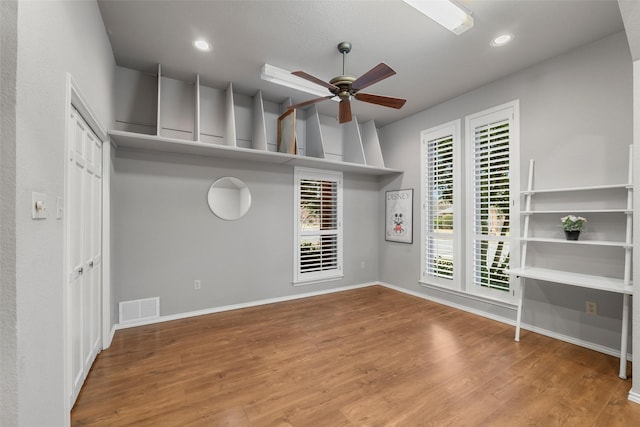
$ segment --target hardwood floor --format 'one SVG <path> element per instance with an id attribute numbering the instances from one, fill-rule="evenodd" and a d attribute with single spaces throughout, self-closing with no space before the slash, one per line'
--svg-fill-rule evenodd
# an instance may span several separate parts
<path id="1" fill-rule="evenodd" d="M 111 347 L 99 355 L 72 412 L 72 425 L 121 426 L 434 426 L 640 426 L 640 406 L 626 400 L 632 381 L 617 378 L 618 359 L 523 330 L 520 343 L 513 341 L 514 327 L 377 286 L 356 290 L 117 331 Z"/>

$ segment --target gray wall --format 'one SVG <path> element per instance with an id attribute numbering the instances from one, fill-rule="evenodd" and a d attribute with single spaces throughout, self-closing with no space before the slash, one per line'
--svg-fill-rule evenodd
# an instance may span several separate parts
<path id="1" fill-rule="evenodd" d="M 632 143 L 632 64 L 625 33 L 619 33 L 514 74 L 381 129 L 380 138 L 387 167 L 406 170 L 403 176 L 385 183 L 385 189 L 400 188 L 420 188 L 419 176 L 420 131 L 459 118 L 464 122 L 464 116 L 517 99 L 520 100 L 520 180 L 522 189 L 526 186 L 528 159 L 536 160 L 535 188 L 550 188 L 627 182 L 627 146 Z M 577 339 L 612 348 L 618 348 L 621 296 L 602 292 L 528 281 L 523 322 Z M 417 239 L 413 246 L 380 242 L 380 279 L 385 282 L 493 315 L 515 319 L 515 310 L 424 288 L 418 284 L 420 273 L 420 247 Z M 584 315 L 585 300 L 597 301 L 599 316 Z M 415 213 L 419 215 L 419 203 L 415 203 Z"/>
<path id="2" fill-rule="evenodd" d="M 15 268 L 16 264 L 15 216 L 16 188 L 15 183 L 16 161 L 16 80 L 17 58 L 17 1 L 1 1 L 0 6 L 0 77 L 0 241 L 0 391 L 0 425 L 12 425 L 17 418 L 18 387 L 17 380 L 17 347 L 16 292 Z"/>
<path id="3" fill-rule="evenodd" d="M 143 153 L 119 150 L 116 155 L 112 182 L 113 284 L 114 302 L 159 296 L 162 316 L 280 297 L 375 281 L 378 277 L 378 209 L 379 183 L 376 177 L 345 174 L 343 183 L 344 195 L 344 280 L 293 287 L 293 168 L 259 163 L 200 158 L 160 153 Z M 211 183 L 222 176 L 234 176 L 246 182 L 252 194 L 252 206 L 244 218 L 234 221 L 225 221 L 215 216 L 208 208 L 207 193 Z M 201 279 L 202 289 L 193 290 L 194 279 Z"/>
<path id="4" fill-rule="evenodd" d="M 14 213 L 16 226 L 16 297 L 18 402 L 16 415 L 10 414 L 11 419 L 3 420 L 3 426 L 60 426 L 68 423 L 68 411 L 65 404 L 63 301 L 63 221 L 55 219 L 55 199 L 64 194 L 66 72 L 71 73 L 104 129 L 113 127 L 112 100 L 111 92 L 115 63 L 96 2 L 56 1 L 39 2 L 18 1 L 16 145 L 16 204 Z M 48 220 L 31 220 L 31 191 L 46 193 L 50 207 Z"/>

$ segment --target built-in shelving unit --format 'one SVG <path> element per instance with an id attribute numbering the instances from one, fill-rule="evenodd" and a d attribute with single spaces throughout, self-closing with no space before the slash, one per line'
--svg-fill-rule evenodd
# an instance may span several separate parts
<path id="1" fill-rule="evenodd" d="M 520 327 L 526 279 L 540 280 L 561 285 L 568 285 L 623 294 L 621 334 L 620 369 L 619 374 L 620 378 L 626 378 L 626 363 L 629 316 L 629 299 L 634 290 L 631 282 L 632 240 L 632 158 L 631 147 L 629 147 L 629 164 L 628 183 L 616 185 L 605 185 L 537 190 L 533 190 L 533 179 L 534 161 L 530 160 L 529 169 L 528 189 L 521 193 L 525 200 L 525 208 L 521 213 L 524 218 L 521 242 L 521 267 L 510 269 L 510 273 L 519 279 L 520 288 L 518 300 L 515 340 L 520 341 Z M 618 250 L 623 261 L 622 266 L 617 276 L 603 274 L 597 271 L 589 272 L 566 271 L 558 268 L 548 268 L 543 265 L 530 265 L 527 258 L 527 252 L 530 244 L 539 245 L 571 245 L 575 248 L 588 248 L 596 251 L 611 248 Z M 601 232 L 594 232 L 595 237 L 576 241 L 567 240 L 562 238 L 557 228 L 550 227 L 550 215 L 557 221 L 557 216 L 570 214 L 588 214 L 596 218 L 594 222 L 600 224 Z M 533 203 L 534 196 L 550 198 L 546 204 L 542 203 L 536 208 Z"/>
<path id="2" fill-rule="evenodd" d="M 297 111 L 296 130 L 297 154 L 277 153 L 277 119 L 291 104 L 290 100 L 280 103 L 264 100 L 261 90 L 251 96 L 234 91 L 232 82 L 223 90 L 202 85 L 198 74 L 191 83 L 162 75 L 162 66 L 158 66 L 157 76 L 119 67 L 116 74 L 116 128 L 108 132 L 116 148 L 164 152 L 296 166 L 302 166 L 373 175 L 384 175 L 402 173 L 385 167 L 374 121 L 360 123 L 356 116 L 351 122 L 341 125 L 332 117 L 320 115 L 315 105 L 306 110 Z"/>

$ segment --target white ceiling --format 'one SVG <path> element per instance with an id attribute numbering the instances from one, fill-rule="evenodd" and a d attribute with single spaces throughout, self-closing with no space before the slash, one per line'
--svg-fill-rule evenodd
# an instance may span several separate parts
<path id="1" fill-rule="evenodd" d="M 406 104 L 400 111 L 353 100 L 352 111 L 361 121 L 373 119 L 381 126 L 411 115 L 519 70 L 624 29 L 617 0 L 462 0 L 462 4 L 473 13 L 475 26 L 458 37 L 399 0 L 245 1 L 204 1 L 98 0 L 99 5 L 118 65 L 153 72 L 162 64 L 163 75 L 192 81 L 199 72 L 202 84 L 223 89 L 232 81 L 236 91 L 252 96 L 261 88 L 265 99 L 279 102 L 290 96 L 295 103 L 316 97 L 260 80 L 261 66 L 266 63 L 290 70 L 303 70 L 326 81 L 342 73 L 342 57 L 335 46 L 342 41 L 351 41 L 353 48 L 347 59 L 347 73 L 357 77 L 381 62 L 388 63 L 398 74 L 367 88 L 364 92 L 408 99 Z M 494 48 L 489 43 L 493 37 L 502 32 L 512 32 L 516 39 L 506 47 Z M 198 52 L 190 45 L 195 38 L 205 38 L 214 45 L 211 53 Z M 317 105 L 324 114 L 337 115 L 337 103 L 323 102 Z"/>

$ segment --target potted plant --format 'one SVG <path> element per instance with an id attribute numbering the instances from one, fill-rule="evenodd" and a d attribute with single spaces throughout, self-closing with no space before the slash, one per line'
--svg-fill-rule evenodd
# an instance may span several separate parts
<path id="1" fill-rule="evenodd" d="M 587 221 L 586 218 L 578 216 L 573 215 L 569 215 L 561 218 L 562 226 L 564 230 L 565 234 L 567 240 L 578 240 L 579 238 L 580 231 L 582 231 Z"/>

